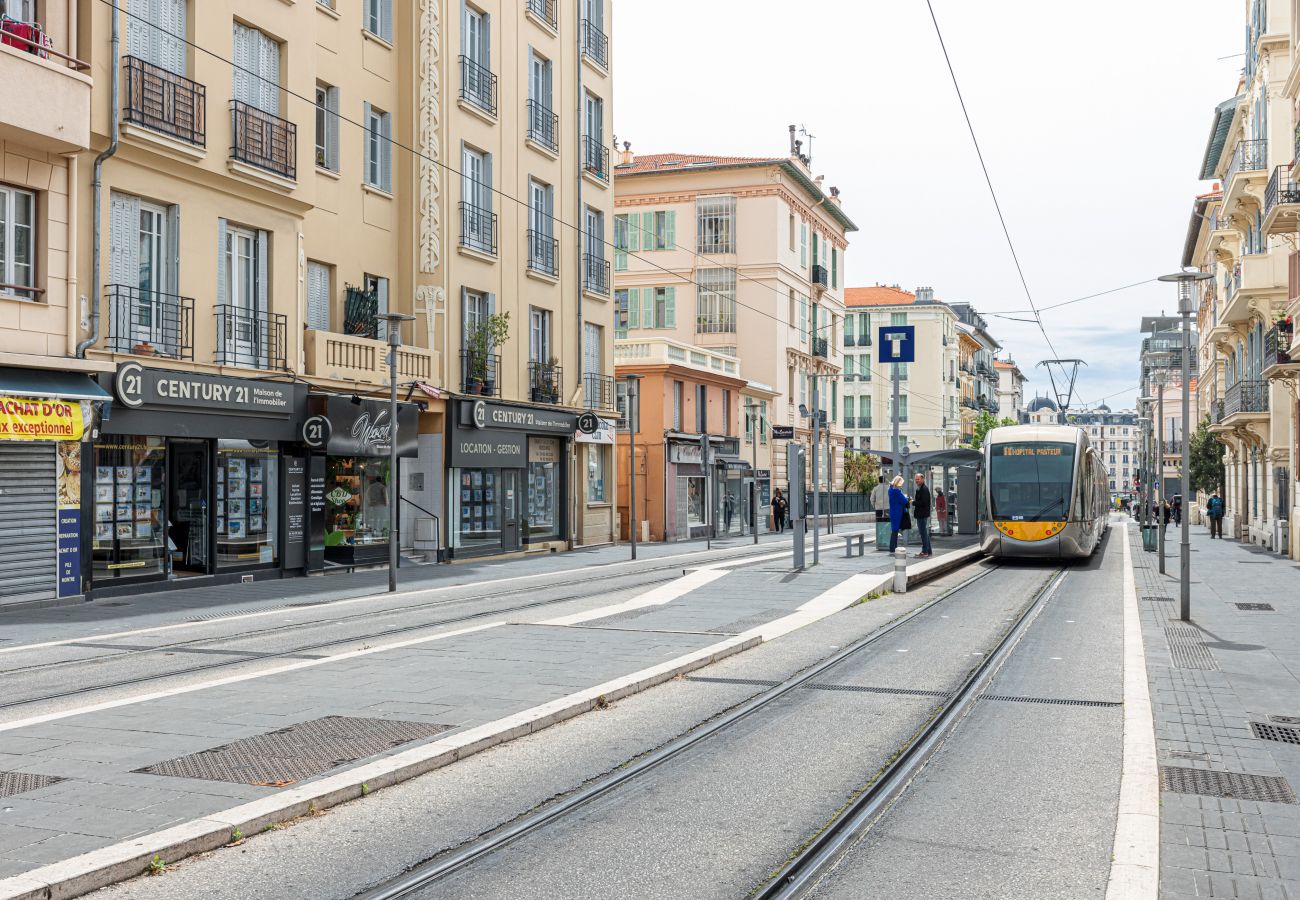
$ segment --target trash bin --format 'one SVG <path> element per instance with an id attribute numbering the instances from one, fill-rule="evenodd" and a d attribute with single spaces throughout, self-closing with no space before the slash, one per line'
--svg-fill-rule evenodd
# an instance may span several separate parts
<path id="1" fill-rule="evenodd" d="M 891 526 L 889 521 L 876 521 L 876 540 L 875 545 L 877 550 L 882 550 L 886 551 L 889 549 L 891 534 Z"/>
<path id="2" fill-rule="evenodd" d="M 1158 545 L 1158 538 L 1157 525 L 1154 524 L 1142 525 L 1142 535 L 1143 549 L 1148 552 L 1156 552 Z"/>

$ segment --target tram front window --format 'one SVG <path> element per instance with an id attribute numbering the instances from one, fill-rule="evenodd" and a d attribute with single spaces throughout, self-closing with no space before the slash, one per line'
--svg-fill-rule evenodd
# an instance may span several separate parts
<path id="1" fill-rule="evenodd" d="M 1027 443 L 994 444 L 990 449 L 991 462 L 990 491 L 992 502 L 991 514 L 994 519 L 1020 521 L 1060 521 L 1068 518 L 1075 457 L 1075 445 L 1066 443 Z"/>

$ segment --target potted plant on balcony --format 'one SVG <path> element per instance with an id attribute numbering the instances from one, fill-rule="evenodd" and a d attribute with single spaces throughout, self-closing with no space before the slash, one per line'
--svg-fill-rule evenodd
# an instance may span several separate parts
<path id="1" fill-rule="evenodd" d="M 560 360 L 556 357 L 551 357 L 548 362 L 536 364 L 533 369 L 530 391 L 532 401 L 546 403 L 555 404 L 559 401 L 556 375 Z"/>
<path id="2" fill-rule="evenodd" d="M 469 331 L 466 342 L 467 366 L 467 381 L 466 388 L 468 393 L 494 395 L 496 370 L 489 365 L 493 352 L 506 344 L 509 338 L 509 312 L 492 314 Z"/>

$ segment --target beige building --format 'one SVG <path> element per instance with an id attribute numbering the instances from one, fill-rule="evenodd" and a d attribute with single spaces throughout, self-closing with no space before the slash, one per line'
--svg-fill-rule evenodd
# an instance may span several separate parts
<path id="1" fill-rule="evenodd" d="M 31 21 L 5 27 L 0 68 L 25 90 L 0 101 L 0 226 L 16 231 L 0 261 L 0 367 L 98 374 L 98 387 L 85 392 L 83 532 L 78 591 L 144 590 L 184 577 L 229 580 L 384 562 L 391 541 L 428 559 L 552 549 L 615 539 L 612 438 L 578 436 L 574 425 L 578 410 L 613 411 L 612 306 L 607 245 L 613 201 L 607 148 L 612 100 L 608 2 L 371 0 L 271 3 L 236 0 L 125 0 L 116 14 L 110 4 L 16 4 Z M 401 473 L 388 472 L 387 313 L 408 314 L 397 352 Z M 10 451 L 41 467 L 43 451 L 30 440 Z M 46 398 L 74 398 L 84 376 Z M 500 449 L 500 456 L 461 452 L 469 445 Z"/>
<path id="2" fill-rule="evenodd" d="M 626 148 L 616 168 L 615 277 L 620 336 L 638 340 L 658 336 L 739 358 L 742 377 L 773 389 L 768 424 L 794 426 L 796 440 L 810 446 L 814 381 L 830 435 L 830 482 L 840 490 L 845 433 L 840 420 L 843 356 L 840 338 L 844 324 L 843 283 L 847 234 L 857 228 L 843 211 L 837 189 L 825 186 L 796 145 L 788 158 L 752 158 L 680 154 L 634 155 Z M 785 485 L 786 441 L 776 441 L 769 460 L 773 486 Z"/>
<path id="3" fill-rule="evenodd" d="M 993 366 L 998 378 L 996 393 L 1000 416 L 1020 423 L 1025 413 L 1024 394 L 1024 385 L 1027 380 L 1014 360 L 1005 360 L 995 359 Z"/>
<path id="4" fill-rule="evenodd" d="M 1297 292 L 1292 251 L 1300 222 L 1300 190 L 1294 180 L 1295 116 L 1293 110 L 1300 86 L 1300 57 L 1293 50 L 1300 35 L 1295 4 L 1244 2 L 1246 21 L 1245 68 L 1234 97 L 1216 107 L 1200 177 L 1220 182 L 1223 189 L 1198 199 L 1184 252 L 1184 263 L 1200 266 L 1215 277 L 1200 291 L 1200 404 L 1226 448 L 1225 531 L 1300 559 L 1300 535 L 1290 525 L 1296 515 L 1296 365 L 1290 361 L 1293 331 L 1284 319 Z"/>
<path id="5" fill-rule="evenodd" d="M 877 285 L 846 290 L 846 310 L 844 380 L 844 428 L 852 448 L 888 452 L 892 447 L 892 365 L 875 363 L 875 337 L 882 326 L 914 326 L 917 361 L 899 365 L 900 385 L 899 407 L 900 441 L 906 440 L 913 453 L 956 448 L 961 440 L 959 408 L 957 316 L 949 306 L 935 300 L 932 288 L 920 287 L 914 294 L 894 286 Z"/>

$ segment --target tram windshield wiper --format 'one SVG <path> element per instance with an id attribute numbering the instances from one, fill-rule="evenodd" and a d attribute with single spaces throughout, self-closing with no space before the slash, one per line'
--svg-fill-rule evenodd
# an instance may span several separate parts
<path id="1" fill-rule="evenodd" d="M 1035 514 L 1031 521 L 1039 520 L 1041 516 L 1042 516 L 1054 507 L 1064 505 L 1064 497 L 1058 497 L 1042 509 Z"/>

